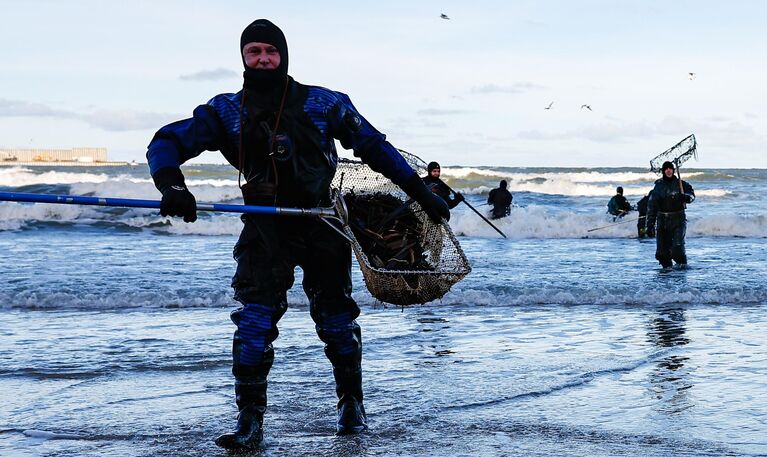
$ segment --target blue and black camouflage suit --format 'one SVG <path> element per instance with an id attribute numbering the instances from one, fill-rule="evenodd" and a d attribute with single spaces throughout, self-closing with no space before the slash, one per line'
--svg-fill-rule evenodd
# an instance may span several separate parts
<path id="1" fill-rule="evenodd" d="M 221 94 L 195 109 L 191 118 L 172 123 L 159 130 L 150 143 L 147 156 L 151 172 L 157 183 L 158 176 L 177 173 L 180 165 L 205 151 L 220 151 L 228 162 L 242 173 L 247 183 L 243 189 L 246 204 L 269 205 L 309 208 L 329 204 L 329 187 L 339 161 L 333 139 L 338 139 L 344 148 L 350 149 L 368 165 L 408 191 L 417 183 L 428 194 L 415 172 L 391 144 L 359 114 L 346 95 L 320 87 L 303 85 L 289 77 L 277 131 L 273 132 L 279 112 L 265 108 L 246 90 L 233 94 Z M 274 359 L 273 341 L 278 337 L 277 323 L 287 310 L 287 292 L 294 283 L 294 268 L 299 265 L 304 272 L 303 288 L 310 302 L 310 312 L 320 339 L 325 343 L 325 353 L 332 364 L 339 400 L 350 394 L 362 402 L 361 373 L 362 344 L 360 328 L 356 321 L 360 311 L 352 296 L 350 244 L 322 221 L 261 215 L 242 216 L 244 227 L 234 250 L 237 267 L 232 283 L 235 299 L 243 305 L 230 315 L 236 326 L 233 344 L 233 370 L 238 408 L 253 405 L 265 410 L 267 377 Z"/>

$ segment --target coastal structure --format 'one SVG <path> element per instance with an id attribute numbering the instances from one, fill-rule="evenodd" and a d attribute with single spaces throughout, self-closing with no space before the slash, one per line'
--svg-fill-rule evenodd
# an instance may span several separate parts
<path id="1" fill-rule="evenodd" d="M 127 165 L 127 162 L 115 162 L 107 160 L 107 148 L 78 147 L 67 149 L 46 149 L 38 148 L 32 149 L 10 148 L 0 148 L 0 165 L 11 166 L 112 166 Z"/>

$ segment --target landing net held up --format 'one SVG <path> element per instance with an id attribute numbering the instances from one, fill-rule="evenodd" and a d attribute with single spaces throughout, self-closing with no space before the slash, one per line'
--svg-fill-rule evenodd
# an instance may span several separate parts
<path id="1" fill-rule="evenodd" d="M 673 162 L 677 168 L 678 167 L 692 157 L 697 158 L 697 142 L 693 133 L 669 149 L 654 158 L 650 162 L 650 168 L 652 172 L 660 173 L 662 170 L 662 164 L 667 161 Z"/>
<path id="2" fill-rule="evenodd" d="M 343 198 L 337 199 L 337 210 L 342 220 L 347 221 L 343 229 L 351 240 L 352 247 L 361 269 L 366 286 L 372 296 L 382 302 L 403 306 L 425 303 L 443 297 L 451 287 L 466 276 L 472 269 L 458 241 L 447 223 L 434 223 L 416 202 L 411 201 L 399 187 L 361 162 L 347 159 L 340 159 L 332 187 L 339 190 Z M 426 164 L 416 156 L 400 151 L 408 162 L 420 175 L 426 172 Z"/>

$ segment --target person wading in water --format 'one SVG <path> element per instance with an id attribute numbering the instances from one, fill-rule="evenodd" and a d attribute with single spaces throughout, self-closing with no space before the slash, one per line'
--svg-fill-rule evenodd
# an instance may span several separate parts
<path id="1" fill-rule="evenodd" d="M 321 87 L 301 84 L 288 75 L 288 49 L 284 33 L 269 20 L 259 19 L 248 25 L 242 33 L 238 51 L 245 69 L 243 87 L 239 92 L 220 94 L 195 109 L 192 117 L 169 124 L 158 131 L 149 145 L 147 156 L 153 181 L 162 194 L 161 215 L 182 216 L 187 223 L 196 221 L 196 199 L 188 189 L 179 165 L 205 151 L 219 151 L 246 179 L 241 187 L 246 204 L 308 208 L 330 205 L 330 186 L 338 161 L 334 138 L 379 173 L 389 178 L 419 204 L 432 220 L 450 219 L 446 202 L 429 190 L 397 150 L 358 112 L 347 95 Z M 288 220 L 272 215 L 243 215 L 244 227 L 233 253 L 238 265 L 232 281 L 234 297 L 242 305 L 230 314 L 236 328 L 233 341 L 233 367 L 235 398 L 239 413 L 235 430 L 216 438 L 216 444 L 227 449 L 255 449 L 263 439 L 263 420 L 267 407 L 267 380 L 274 358 L 273 342 L 278 336 L 277 324 L 288 308 L 287 293 L 294 283 L 294 268 L 299 265 L 303 271 L 303 284 L 318 337 L 325 343 L 325 354 L 332 364 L 337 398 L 337 434 L 361 433 L 368 427 L 363 403 L 361 330 L 356 320 L 361 311 L 352 298 L 350 243 L 321 221 L 314 219 Z"/>

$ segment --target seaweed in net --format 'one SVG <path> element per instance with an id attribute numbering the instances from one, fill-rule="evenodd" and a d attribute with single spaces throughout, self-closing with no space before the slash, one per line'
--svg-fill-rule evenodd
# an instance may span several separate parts
<path id="1" fill-rule="evenodd" d="M 423 225 L 410 208 L 408 203 L 390 194 L 378 193 L 358 195 L 354 193 L 347 193 L 344 197 L 349 213 L 349 225 L 361 247 L 374 267 L 390 270 L 413 270 L 426 271 L 435 269 L 427 261 L 423 246 L 421 244 Z"/>

